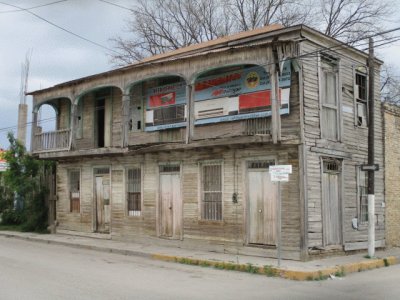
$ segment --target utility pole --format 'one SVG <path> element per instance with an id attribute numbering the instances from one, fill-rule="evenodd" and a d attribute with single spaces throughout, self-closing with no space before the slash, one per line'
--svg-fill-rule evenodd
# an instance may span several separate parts
<path id="1" fill-rule="evenodd" d="M 368 142 L 368 165 L 373 167 L 374 163 L 374 97 L 375 72 L 374 55 L 374 43 L 372 38 L 369 38 L 369 55 L 368 59 L 369 75 L 369 86 L 368 95 L 369 107 Z M 368 254 L 370 258 L 374 257 L 375 253 L 375 206 L 374 183 L 374 179 L 375 171 L 370 169 L 368 172 Z"/>

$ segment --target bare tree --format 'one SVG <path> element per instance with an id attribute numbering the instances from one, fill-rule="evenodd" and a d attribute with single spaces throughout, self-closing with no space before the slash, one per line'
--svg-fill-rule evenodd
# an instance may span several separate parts
<path id="1" fill-rule="evenodd" d="M 248 30 L 276 23 L 280 23 L 287 27 L 296 24 L 305 24 L 318 29 L 328 35 L 346 42 L 352 42 L 373 33 L 379 32 L 382 28 L 383 19 L 389 17 L 389 0 L 290 0 L 138 0 L 137 5 L 132 8 L 132 18 L 128 23 L 128 31 L 132 32 L 132 39 L 126 40 L 119 37 L 112 39 L 116 49 L 122 55 L 110 54 L 112 63 L 122 65 L 136 61 L 148 56 L 157 54 L 213 39 L 237 32 Z"/>
<path id="2" fill-rule="evenodd" d="M 381 76 L 381 91 L 382 101 L 388 102 L 393 104 L 400 105 L 400 77 L 399 75 L 395 73 L 394 68 L 391 66 L 384 65 L 382 69 Z"/>
<path id="3" fill-rule="evenodd" d="M 383 24 L 383 20 L 387 20 L 391 13 L 390 9 L 392 8 L 390 1 L 380 0 L 381 1 L 371 0 L 319 0 L 319 5 L 315 5 L 315 15 L 317 16 L 319 24 L 318 27 L 327 35 L 338 39 L 348 43 L 355 41 L 382 30 Z"/>
<path id="4" fill-rule="evenodd" d="M 123 55 L 116 55 L 112 54 L 112 62 L 119 64 L 124 64 L 139 60 L 146 56 L 157 54 L 224 36 L 232 32 L 233 24 L 227 11 L 228 7 L 224 1 L 214 0 L 138 0 L 138 4 L 132 9 L 132 18 L 128 24 L 128 31 L 132 32 L 132 39 L 126 41 L 120 37 L 112 39 L 116 49 Z"/>

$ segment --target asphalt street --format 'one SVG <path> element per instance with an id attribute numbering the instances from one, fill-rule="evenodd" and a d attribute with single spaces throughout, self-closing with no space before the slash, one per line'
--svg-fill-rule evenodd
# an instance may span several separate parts
<path id="1" fill-rule="evenodd" d="M 100 299 L 230 299 L 375 299 L 399 299 L 400 291 L 400 265 L 364 272 L 351 274 L 342 278 L 332 279 L 323 281 L 299 282 L 265 276 L 157 261 L 140 257 L 120 255 L 21 240 L 12 238 L 0 237 L 0 299 Z"/>

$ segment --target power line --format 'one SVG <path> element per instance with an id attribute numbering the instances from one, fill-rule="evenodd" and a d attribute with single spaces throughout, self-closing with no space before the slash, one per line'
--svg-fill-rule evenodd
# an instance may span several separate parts
<path id="1" fill-rule="evenodd" d="M 24 9 L 20 9 L 5 11 L 0 11 L 0 14 L 8 13 L 21 12 L 27 10 L 29 10 L 42 7 L 49 6 L 55 4 L 57 4 L 63 2 L 70 1 L 68 0 L 61 0 L 53 2 L 52 2 L 45 4 L 32 7 Z M 9 4 L 4 4 L 7 5 Z"/>
<path id="2" fill-rule="evenodd" d="M 10 130 L 17 129 L 18 127 L 18 125 L 13 125 L 8 127 L 0 128 L 0 132 L 8 131 Z M 40 120 L 36 123 L 41 124 L 46 123 L 51 121 L 56 120 L 56 117 L 51 117 L 53 118 L 48 118 Z M 35 122 L 32 121 L 30 122 L 24 123 L 23 126 L 27 126 L 26 127 L 31 125 Z"/>
<path id="3" fill-rule="evenodd" d="M 353 47 L 348 44 L 342 43 L 342 44 L 334 46 L 328 47 L 320 47 L 320 49 L 319 49 L 293 57 L 294 58 L 301 59 L 305 59 L 313 57 L 314 54 L 316 56 L 323 51 L 325 51 L 337 49 L 344 47 Z M 378 47 L 387 44 L 395 42 L 400 40 L 400 37 L 396 36 L 397 37 L 390 38 L 391 40 L 379 45 L 376 46 Z M 400 30 L 400 27 L 383 32 L 377 33 L 373 35 L 370 36 L 370 37 L 382 35 L 382 34 L 396 31 Z M 15 129 L 19 126 L 17 125 L 13 126 L 12 126 L 4 128 L 0 128 L 0 132 Z M 38 121 L 41 123 L 47 122 L 57 119 L 55 118 L 47 118 L 49 119 L 45 119 Z M 352 41 L 356 42 L 364 39 L 369 37 L 365 37 Z M 33 122 L 29 122 L 24 124 L 25 126 L 32 125 Z M 259 66 L 268 66 L 272 64 L 273 63 L 269 63 L 267 64 L 263 64 Z M 209 84 L 210 87 L 215 86 L 217 85 L 215 85 Z M 285 60 L 281 60 L 278 62 L 282 62 Z M 102 2 L 104 1 L 102 0 L 98 0 Z"/>
<path id="4" fill-rule="evenodd" d="M 104 0 L 98 0 L 98 1 L 109 4 L 110 5 L 118 7 L 129 11 L 133 12 L 133 10 L 127 7 L 123 6 L 119 4 L 114 3 Z"/>
<path id="5" fill-rule="evenodd" d="M 108 51 L 114 52 L 115 53 L 119 55 L 123 55 L 122 54 L 115 50 L 107 47 L 91 40 L 87 38 L 73 32 L 54 23 L 48 20 L 29 10 L 29 8 L 27 9 L 11 4 L 6 3 L 0 1 L 0 4 L 7 5 L 28 13 L 55 27 L 76 37 L 87 42 L 102 48 Z"/>

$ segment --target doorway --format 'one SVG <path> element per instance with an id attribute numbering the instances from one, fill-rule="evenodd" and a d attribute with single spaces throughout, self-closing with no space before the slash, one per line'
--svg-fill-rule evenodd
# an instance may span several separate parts
<path id="1" fill-rule="evenodd" d="M 341 225 L 340 185 L 341 175 L 341 161 L 333 159 L 322 159 L 322 169 L 322 207 L 323 229 L 323 242 L 324 246 L 340 245 L 342 244 L 341 239 L 342 234 Z"/>
<path id="2" fill-rule="evenodd" d="M 95 231 L 101 233 L 110 233 L 110 177 L 108 168 L 103 169 L 96 169 L 95 172 Z"/>
<path id="3" fill-rule="evenodd" d="M 277 186 L 271 182 L 269 171 L 269 165 L 275 165 L 275 161 L 252 161 L 247 163 L 247 175 L 248 215 L 248 229 L 247 231 L 248 235 L 247 239 L 249 244 L 262 245 L 276 245 L 277 217 Z"/>
<path id="4" fill-rule="evenodd" d="M 181 231 L 182 221 L 182 204 L 181 193 L 180 170 L 180 165 L 160 165 L 159 180 L 159 196 L 160 218 L 160 235 L 161 237 L 178 239 L 181 238 L 182 230 Z"/>

